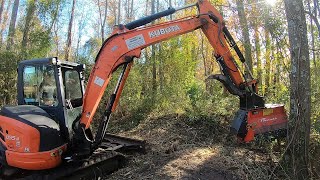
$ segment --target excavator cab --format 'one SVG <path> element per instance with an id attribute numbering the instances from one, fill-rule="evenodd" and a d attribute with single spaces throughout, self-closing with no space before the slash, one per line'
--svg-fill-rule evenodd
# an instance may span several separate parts
<path id="1" fill-rule="evenodd" d="M 61 134 L 67 142 L 72 137 L 72 124 L 74 121 L 80 114 L 82 110 L 82 106 L 84 89 L 84 79 L 83 72 L 85 68 L 85 65 L 75 63 L 66 61 L 61 61 L 56 58 L 47 58 L 43 59 L 28 60 L 20 62 L 18 69 L 18 105 L 31 105 L 38 106 L 49 114 L 51 118 L 59 124 L 61 130 Z"/>
<path id="2" fill-rule="evenodd" d="M 63 161 L 62 155 L 66 150 L 72 135 L 72 123 L 80 113 L 82 109 L 82 101 L 84 89 L 84 81 L 83 74 L 84 66 L 74 63 L 60 61 L 55 58 L 47 58 L 43 59 L 39 59 L 22 61 L 19 65 L 18 70 L 18 106 L 6 106 L 1 109 L 0 114 L 0 140 L 1 144 L 0 149 L 1 157 L 6 157 L 1 159 L 1 164 L 31 170 L 47 169 L 55 167 Z"/>
<path id="3" fill-rule="evenodd" d="M 83 108 L 84 84 L 84 73 L 85 65 L 75 63 L 71 62 L 61 61 L 54 57 L 21 61 L 18 67 L 18 106 L 3 106 L 0 112 L 0 179 L 10 179 L 15 175 L 24 175 L 25 170 L 50 170 L 30 173 L 31 179 L 39 176 L 45 179 L 53 179 L 74 173 L 78 171 L 87 170 L 85 175 L 95 175 L 97 165 L 100 173 L 111 172 L 122 166 L 125 161 L 125 156 L 114 151 L 119 151 L 124 152 L 128 150 L 137 151 L 144 151 L 145 145 L 145 141 L 137 140 L 118 136 L 106 133 L 101 141 L 101 145 L 98 151 L 92 156 L 78 160 L 73 158 L 72 154 L 76 151 L 73 147 L 74 125 L 81 113 Z M 24 170 L 19 173 L 19 170 Z"/>

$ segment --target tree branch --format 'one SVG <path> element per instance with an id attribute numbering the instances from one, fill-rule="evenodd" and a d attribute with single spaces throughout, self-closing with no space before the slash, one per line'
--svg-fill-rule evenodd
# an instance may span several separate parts
<path id="1" fill-rule="evenodd" d="M 315 17 L 312 13 L 308 11 L 304 11 L 305 13 L 309 15 L 311 19 L 315 22 L 316 26 L 317 26 L 319 39 L 320 39 L 320 24 L 317 18 L 318 17 Z"/>

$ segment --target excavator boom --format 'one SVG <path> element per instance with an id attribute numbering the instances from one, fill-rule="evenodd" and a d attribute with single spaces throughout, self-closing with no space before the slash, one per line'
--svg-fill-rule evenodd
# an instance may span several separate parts
<path id="1" fill-rule="evenodd" d="M 127 27 L 131 29 L 134 25 L 130 24 L 125 26 L 121 25 L 114 31 L 110 38 L 106 40 L 97 57 L 95 65 L 91 73 L 88 84 L 86 93 L 84 97 L 84 107 L 81 118 L 81 124 L 85 125 L 86 129 L 90 127 L 90 124 L 95 113 L 98 105 L 107 86 L 113 72 L 121 65 L 131 62 L 134 57 L 139 58 L 141 54 L 141 50 L 149 46 L 182 34 L 186 34 L 195 30 L 201 28 L 204 33 L 207 37 L 210 43 L 215 50 L 215 54 L 224 60 L 225 66 L 227 66 L 230 77 L 237 87 L 244 82 L 239 71 L 233 60 L 229 47 L 224 37 L 223 30 L 225 28 L 223 20 L 221 16 L 215 8 L 207 1 L 199 1 L 198 3 L 199 15 L 184 18 L 147 27 L 138 28 L 130 30 Z M 118 93 L 116 99 L 119 99 L 120 93 Z M 142 21 L 146 23 L 150 21 Z M 140 25 L 139 23 L 135 23 L 136 25 Z M 113 104 L 116 106 L 117 102 Z M 166 15 L 169 13 L 163 13 Z"/>

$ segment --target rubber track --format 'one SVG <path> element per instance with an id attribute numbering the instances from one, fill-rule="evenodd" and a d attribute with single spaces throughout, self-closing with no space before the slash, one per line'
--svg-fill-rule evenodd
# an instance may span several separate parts
<path id="1" fill-rule="evenodd" d="M 110 174 L 118 169 L 123 167 L 126 163 L 126 159 L 124 155 L 117 152 L 111 151 L 107 151 L 102 149 L 98 149 L 90 158 L 84 160 L 73 162 L 65 162 L 56 168 L 51 170 L 35 171 L 23 171 L 16 173 L 14 177 L 1 177 L 5 179 L 32 180 L 45 180 L 66 179 L 75 179 L 79 180 L 80 179 L 85 180 L 100 179 L 104 176 Z"/>

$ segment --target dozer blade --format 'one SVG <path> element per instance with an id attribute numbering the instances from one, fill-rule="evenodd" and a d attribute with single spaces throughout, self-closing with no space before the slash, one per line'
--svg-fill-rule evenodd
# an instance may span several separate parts
<path id="1" fill-rule="evenodd" d="M 288 121 L 286 113 L 283 105 L 267 104 L 266 103 L 265 108 L 245 110 L 240 109 L 237 113 L 233 121 L 231 128 L 231 133 L 236 134 L 241 141 L 248 142 L 254 140 L 254 136 L 258 134 L 266 134 L 278 137 L 282 136 L 286 136 L 286 132 Z"/>
<path id="2" fill-rule="evenodd" d="M 146 141 L 129 138 L 115 135 L 111 134 L 106 134 L 104 139 L 100 147 L 104 149 L 116 151 L 121 152 L 130 152 L 128 151 L 135 152 L 140 152 L 145 153 L 145 151 Z"/>

